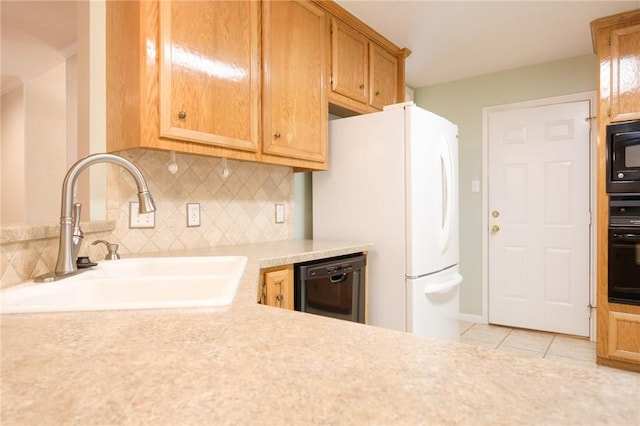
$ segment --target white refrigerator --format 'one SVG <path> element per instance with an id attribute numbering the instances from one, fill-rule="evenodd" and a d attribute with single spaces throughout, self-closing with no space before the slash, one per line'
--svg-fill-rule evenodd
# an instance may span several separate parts
<path id="1" fill-rule="evenodd" d="M 458 340 L 459 285 L 463 281 L 458 269 L 459 257 L 458 207 L 458 155 L 457 126 L 437 115 L 409 103 L 387 106 L 382 112 L 332 120 L 329 126 L 329 171 L 313 172 L 313 239 L 352 240 L 374 243 L 368 258 L 368 292 L 369 324 L 449 340 Z"/>

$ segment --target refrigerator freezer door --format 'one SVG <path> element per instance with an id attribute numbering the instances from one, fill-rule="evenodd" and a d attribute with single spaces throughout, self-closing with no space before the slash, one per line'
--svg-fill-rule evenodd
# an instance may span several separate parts
<path id="1" fill-rule="evenodd" d="M 419 335 L 453 341 L 459 341 L 459 325 L 458 321 L 459 309 L 459 288 L 463 277 L 459 274 L 457 265 L 444 271 L 417 279 L 407 279 L 407 331 Z"/>
<path id="2" fill-rule="evenodd" d="M 407 138 L 406 145 L 406 224 L 406 264 L 407 276 L 417 277 L 445 269 L 459 263 L 458 238 L 458 157 L 457 126 L 443 118 L 420 108 L 414 106 L 406 108 L 405 122 Z"/>

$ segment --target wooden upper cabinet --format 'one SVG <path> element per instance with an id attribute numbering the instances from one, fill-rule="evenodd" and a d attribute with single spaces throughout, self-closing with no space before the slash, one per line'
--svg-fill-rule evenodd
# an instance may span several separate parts
<path id="1" fill-rule="evenodd" d="M 112 152 L 135 148 L 149 148 L 259 162 L 260 100 L 259 38 L 259 3 L 255 1 L 106 1 L 106 19 L 107 151 Z"/>
<path id="2" fill-rule="evenodd" d="M 407 49 L 401 49 L 396 46 L 333 2 L 316 2 L 332 14 L 330 30 L 331 51 L 330 60 L 331 82 L 329 94 L 330 112 L 342 116 L 381 111 L 384 106 L 404 101 L 404 60 L 411 52 Z"/>
<path id="3" fill-rule="evenodd" d="M 632 26 L 612 30 L 610 38 L 611 60 L 611 121 L 622 121 L 640 119 L 640 22 Z"/>
<path id="4" fill-rule="evenodd" d="M 601 116 L 602 119 L 612 122 L 640 119 L 640 9 L 598 19 L 591 23 L 593 45 L 599 61 L 600 97 L 600 105 L 606 117 Z"/>
<path id="5" fill-rule="evenodd" d="M 309 167 L 309 161 L 316 170 L 326 168 L 327 162 L 328 128 L 327 69 L 328 41 L 326 37 L 328 30 L 328 19 L 325 11 L 308 1 L 266 1 L 262 3 L 263 91 L 263 140 L 262 151 L 264 157 L 281 157 L 307 161 L 299 164 L 292 162 L 292 166 Z"/>
<path id="6" fill-rule="evenodd" d="M 331 19 L 331 90 L 361 103 L 368 103 L 369 99 L 369 44 L 368 39 L 348 25 L 343 23 L 336 19 Z"/>
<path id="7" fill-rule="evenodd" d="M 252 151 L 257 151 L 259 143 L 259 108 L 260 86 L 259 49 L 259 4 L 254 1 L 159 1 L 160 93 L 160 137 L 190 141 Z"/>
<path id="8" fill-rule="evenodd" d="M 135 148 L 148 148 L 290 166 L 298 170 L 327 170 L 329 104 L 338 105 L 350 114 L 373 112 L 386 104 L 402 101 L 404 92 L 404 59 L 410 51 L 398 48 L 332 1 L 312 0 L 261 1 L 257 0 L 230 1 L 210 0 L 147 0 L 143 1 L 106 1 L 106 20 L 107 151 L 112 152 Z M 333 65 L 337 71 L 336 91 L 331 90 L 328 77 Z M 329 22 L 333 18 L 339 23 L 336 38 L 332 40 Z M 331 42 L 340 48 L 330 50 Z"/>
<path id="9" fill-rule="evenodd" d="M 398 102 L 398 90 L 397 86 L 398 76 L 398 59 L 386 50 L 380 47 L 374 43 L 370 43 L 370 64 L 369 68 L 370 84 L 370 89 L 369 104 L 374 107 L 381 110 L 386 105 L 394 104 Z"/>

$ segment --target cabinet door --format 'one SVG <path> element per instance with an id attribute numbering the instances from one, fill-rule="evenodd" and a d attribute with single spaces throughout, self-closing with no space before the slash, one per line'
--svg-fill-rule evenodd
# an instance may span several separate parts
<path id="1" fill-rule="evenodd" d="M 370 43 L 370 69 L 369 73 L 370 81 L 370 105 L 380 110 L 386 105 L 397 103 L 397 84 L 398 58 L 374 43 Z"/>
<path id="2" fill-rule="evenodd" d="M 364 36 L 349 26 L 336 19 L 332 19 L 331 26 L 331 90 L 362 103 L 368 103 L 369 97 L 369 80 L 368 75 L 369 71 L 368 60 L 369 56 L 368 41 Z"/>
<path id="3" fill-rule="evenodd" d="M 327 148 L 328 108 L 326 85 L 326 73 L 328 20 L 324 11 L 308 1 L 264 1 L 263 6 L 263 121 L 264 125 L 263 138 L 263 154 L 272 155 L 322 163 L 326 161 Z"/>
<path id="4" fill-rule="evenodd" d="M 609 321 L 608 340 L 609 344 L 608 353 L 609 357 L 640 364 L 640 315 L 620 312 L 609 311 Z"/>
<path id="5" fill-rule="evenodd" d="M 263 284 L 262 303 L 268 305 L 292 310 L 294 309 L 293 270 L 293 265 L 288 265 L 282 268 L 263 270 Z"/>
<path id="6" fill-rule="evenodd" d="M 623 121 L 635 119 L 640 119 L 640 24 L 617 29 L 612 31 L 610 40 L 611 48 L 611 121 Z"/>
<path id="7" fill-rule="evenodd" d="M 256 1 L 201 1 L 161 1 L 159 7 L 160 31 L 159 37 L 160 59 L 160 137 L 171 138 L 257 152 L 259 140 L 259 107 L 260 85 L 259 54 L 259 7 Z"/>

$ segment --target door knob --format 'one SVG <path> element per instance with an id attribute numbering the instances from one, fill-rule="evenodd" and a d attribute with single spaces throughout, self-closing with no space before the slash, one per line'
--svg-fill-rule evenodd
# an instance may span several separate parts
<path id="1" fill-rule="evenodd" d="M 491 228 L 491 232 L 494 233 L 496 233 L 500 231 L 500 227 L 497 225 L 493 225 Z"/>

